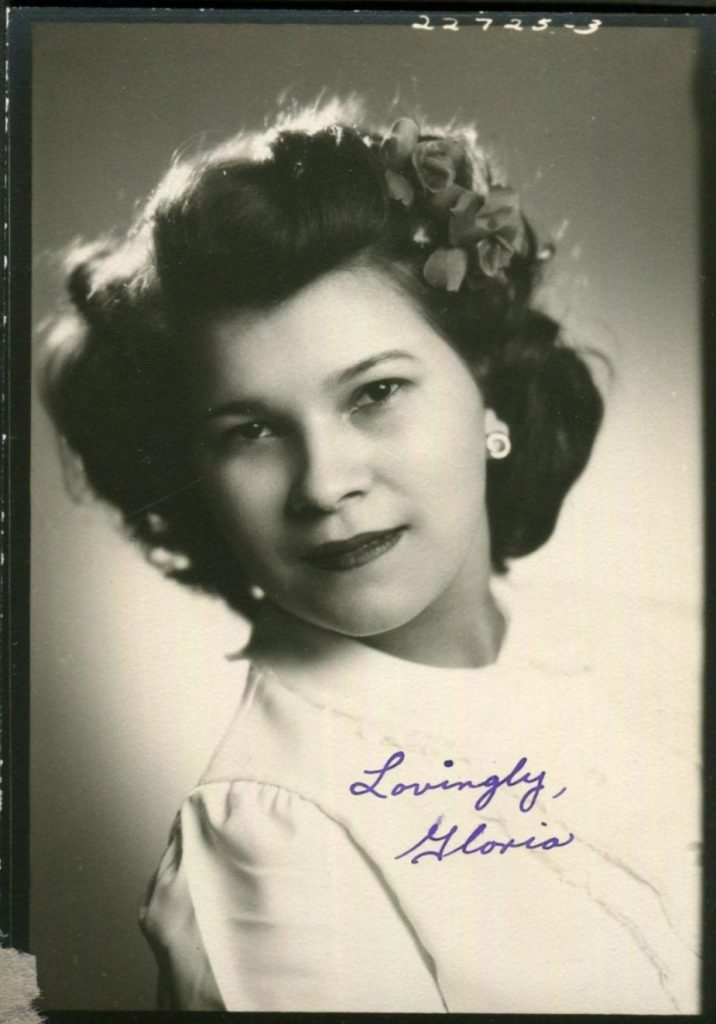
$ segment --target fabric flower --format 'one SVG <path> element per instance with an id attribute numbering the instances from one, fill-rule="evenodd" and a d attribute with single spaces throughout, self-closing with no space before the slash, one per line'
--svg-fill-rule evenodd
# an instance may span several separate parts
<path id="1" fill-rule="evenodd" d="M 385 177 L 388 193 L 390 197 L 402 203 L 406 206 L 411 206 L 415 195 L 413 186 L 404 175 L 400 174 L 393 170 L 389 169 L 385 171 Z"/>
<path id="2" fill-rule="evenodd" d="M 446 212 L 452 209 L 461 196 L 467 190 L 456 184 L 452 184 L 433 193 L 428 196 L 428 201 L 431 208 L 440 212 Z"/>
<path id="3" fill-rule="evenodd" d="M 423 274 L 427 282 L 434 287 L 441 287 L 452 292 L 458 291 L 466 275 L 468 264 L 468 256 L 465 249 L 457 247 L 439 247 L 433 252 L 424 265 Z"/>
<path id="4" fill-rule="evenodd" d="M 516 196 L 513 190 L 500 186 L 494 186 L 484 199 L 473 192 L 466 192 L 459 197 L 450 212 L 448 231 L 451 245 L 468 245 L 493 236 L 498 236 L 502 242 L 507 243 L 514 253 L 520 251 L 524 244 L 524 227 Z"/>
<path id="5" fill-rule="evenodd" d="M 383 141 L 381 148 L 381 154 L 387 166 L 393 170 L 400 170 L 410 157 L 419 139 L 419 128 L 415 122 L 407 118 L 400 118 L 392 127 L 390 136 Z"/>
<path id="6" fill-rule="evenodd" d="M 477 245 L 477 255 L 480 268 L 485 276 L 501 280 L 505 279 L 504 271 L 510 264 L 514 254 L 510 246 L 497 235 L 483 240 Z"/>
<path id="7" fill-rule="evenodd" d="M 480 269 L 487 277 L 505 280 L 504 272 L 515 254 L 523 252 L 525 241 L 525 230 L 515 193 L 506 187 L 496 186 L 484 198 L 467 191 L 460 195 L 451 209 L 448 230 L 449 241 L 455 246 L 469 246 L 476 244 L 477 261 Z"/>
<path id="8" fill-rule="evenodd" d="M 466 157 L 464 146 L 459 140 L 447 138 L 427 141 L 417 143 L 412 153 L 412 162 L 419 181 L 428 192 L 435 193 L 454 185 L 457 172 Z"/>
<path id="9" fill-rule="evenodd" d="M 486 205 L 485 199 L 473 191 L 463 190 L 457 197 L 450 209 L 448 228 L 449 241 L 453 245 L 467 245 L 477 240 L 476 227 L 479 213 Z"/>
<path id="10" fill-rule="evenodd" d="M 489 167 L 478 151 L 470 160 L 464 139 L 455 137 L 421 140 L 417 123 L 408 118 L 400 118 L 380 147 L 388 196 L 409 208 L 416 204 L 416 212 L 430 210 L 436 224 L 446 224 L 447 244 L 435 249 L 424 264 L 423 277 L 432 286 L 456 293 L 465 281 L 470 290 L 480 290 L 480 279 L 485 277 L 507 284 L 506 271 L 515 255 L 525 253 L 526 231 L 516 195 L 509 187 L 490 184 Z M 423 227 L 413 234 L 418 245 L 432 244 L 432 234 Z M 469 189 L 458 184 L 457 178 L 473 181 Z"/>

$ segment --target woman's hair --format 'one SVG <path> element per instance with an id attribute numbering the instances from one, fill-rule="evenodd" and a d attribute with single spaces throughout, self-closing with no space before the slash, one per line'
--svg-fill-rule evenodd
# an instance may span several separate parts
<path id="1" fill-rule="evenodd" d="M 433 252 L 457 252 L 448 214 L 432 201 L 430 151 L 423 147 L 424 163 L 404 159 L 401 172 L 383 133 L 350 124 L 350 108 L 334 107 L 285 120 L 267 132 L 242 134 L 216 148 L 174 163 L 124 238 L 74 246 L 68 261 L 67 285 L 73 308 L 57 320 L 46 341 L 41 364 L 42 396 L 61 436 L 79 456 L 92 490 L 120 511 L 126 529 L 151 558 L 169 552 L 167 575 L 222 597 L 233 607 L 251 617 L 254 600 L 207 508 L 191 457 L 191 428 L 185 408 L 190 344 L 200 344 L 200 324 L 222 312 L 270 309 L 325 273 L 354 266 L 374 268 L 401 289 L 472 368 L 486 401 L 509 426 L 513 448 L 508 459 L 487 461 L 487 497 L 493 569 L 504 573 L 508 560 L 532 552 L 551 536 L 565 494 L 586 465 L 602 415 L 602 402 L 584 360 L 561 340 L 559 324 L 531 305 L 544 257 L 529 223 L 520 216 L 520 246 L 494 242 L 498 260 L 472 269 L 459 286 L 428 283 L 427 261 Z M 485 195 L 495 184 L 488 162 L 470 129 L 418 132 L 413 122 L 405 122 L 419 143 L 438 140 L 437 157 L 443 158 L 458 137 L 460 158 L 436 163 L 439 181 L 463 196 Z M 475 264 L 478 243 L 463 247 Z"/>

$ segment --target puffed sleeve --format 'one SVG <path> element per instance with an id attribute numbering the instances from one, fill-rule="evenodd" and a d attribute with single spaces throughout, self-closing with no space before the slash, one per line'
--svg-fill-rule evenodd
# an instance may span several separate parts
<path id="1" fill-rule="evenodd" d="M 433 977 L 396 902 L 377 871 L 341 826 L 306 799 L 273 785 L 243 781 L 205 783 L 184 802 L 173 839 L 141 918 L 162 970 L 165 988 L 174 994 L 163 1003 L 177 1009 L 225 1009 L 240 1011 L 444 1011 Z"/>

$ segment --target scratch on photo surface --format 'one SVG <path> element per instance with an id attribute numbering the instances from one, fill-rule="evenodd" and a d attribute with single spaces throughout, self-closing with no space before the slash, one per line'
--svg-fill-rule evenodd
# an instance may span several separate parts
<path id="1" fill-rule="evenodd" d="M 680 1007 L 671 989 L 671 978 L 668 968 L 650 945 L 637 923 L 626 914 L 621 912 L 609 902 L 594 891 L 589 882 L 580 883 L 570 877 L 553 858 L 543 858 L 540 862 L 545 868 L 557 874 L 563 883 L 577 889 L 583 890 L 591 901 L 626 930 L 640 951 L 652 966 L 656 972 L 661 989 L 674 1008 L 674 1013 L 681 1013 Z M 634 880 L 646 885 L 659 897 L 659 890 L 628 868 L 617 857 L 604 857 L 603 852 L 580 838 L 579 841 L 593 851 L 596 855 L 601 856 L 619 870 L 626 871 Z M 671 930 L 677 934 L 670 923 Z"/>
<path id="2" fill-rule="evenodd" d="M 666 922 L 671 930 L 680 942 L 699 958 L 701 953 L 690 943 L 685 940 L 676 928 L 668 911 L 663 893 L 651 882 L 642 876 L 619 858 L 607 850 L 602 849 L 582 839 L 583 843 L 596 854 L 619 870 L 624 872 L 638 883 L 648 888 L 654 894 Z"/>
<path id="3" fill-rule="evenodd" d="M 195 486 L 202 478 L 198 477 L 182 486 L 177 488 L 157 499 L 135 510 L 128 514 L 128 518 L 132 518 L 160 505 L 167 501 L 171 498 Z"/>

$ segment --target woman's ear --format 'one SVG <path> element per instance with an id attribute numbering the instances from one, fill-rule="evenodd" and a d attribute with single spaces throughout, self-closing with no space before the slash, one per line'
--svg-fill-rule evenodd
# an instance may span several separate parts
<path id="1" fill-rule="evenodd" d="M 488 458 L 501 460 L 509 455 L 512 447 L 510 437 L 509 427 L 498 418 L 494 410 L 487 408 L 485 412 L 485 444 Z"/>
<path id="2" fill-rule="evenodd" d="M 509 427 L 504 421 L 500 420 L 494 410 L 490 408 L 485 408 L 485 434 L 496 432 L 504 433 L 509 437 L 510 432 Z"/>

